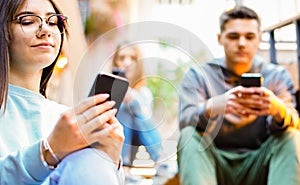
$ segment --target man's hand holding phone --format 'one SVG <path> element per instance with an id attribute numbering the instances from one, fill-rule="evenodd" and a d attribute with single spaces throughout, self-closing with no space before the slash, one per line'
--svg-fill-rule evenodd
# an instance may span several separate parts
<path id="1" fill-rule="evenodd" d="M 262 86 L 263 78 L 261 74 L 259 73 L 244 73 L 243 75 L 242 73 L 241 80 L 241 86 L 246 87 L 260 87 Z"/>
<path id="2" fill-rule="evenodd" d="M 257 99 L 261 98 L 260 97 L 260 94 L 257 87 L 261 87 L 263 78 L 261 74 L 259 73 L 245 73 L 241 75 L 240 85 L 243 87 L 238 88 L 234 93 L 236 96 L 236 101 L 243 107 L 240 107 L 241 111 L 240 111 L 243 115 L 247 116 L 249 115 L 249 111 L 255 110 L 255 111 L 259 110 L 259 109 L 256 103 L 257 103 Z"/>

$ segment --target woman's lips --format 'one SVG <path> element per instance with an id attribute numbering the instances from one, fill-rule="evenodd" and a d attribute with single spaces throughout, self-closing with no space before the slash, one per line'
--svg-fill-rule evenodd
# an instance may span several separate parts
<path id="1" fill-rule="evenodd" d="M 36 44 L 31 47 L 54 47 L 54 45 L 48 42 L 44 42 L 42 43 Z"/>

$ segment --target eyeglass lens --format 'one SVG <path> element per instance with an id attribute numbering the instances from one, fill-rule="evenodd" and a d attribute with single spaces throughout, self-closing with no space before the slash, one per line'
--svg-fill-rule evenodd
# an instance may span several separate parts
<path id="1" fill-rule="evenodd" d="M 43 22 L 43 18 L 40 17 L 36 15 L 24 15 L 19 18 L 22 29 L 24 32 L 25 33 L 38 33 L 40 30 L 41 32 L 42 27 L 45 26 Z M 62 15 L 52 15 L 45 20 L 47 21 L 45 21 L 47 25 L 49 30 L 54 34 L 61 34 L 64 32 L 63 25 L 63 24 L 65 20 Z"/>

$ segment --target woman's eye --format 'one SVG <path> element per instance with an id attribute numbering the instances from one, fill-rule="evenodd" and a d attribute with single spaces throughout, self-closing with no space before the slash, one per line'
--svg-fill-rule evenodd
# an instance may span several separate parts
<path id="1" fill-rule="evenodd" d="M 48 25 L 51 26 L 57 26 L 59 21 L 57 20 L 59 20 L 57 16 L 50 16 L 48 19 Z"/>
<path id="2" fill-rule="evenodd" d="M 48 25 L 51 26 L 57 26 L 57 22 L 48 22 Z"/>
<path id="3" fill-rule="evenodd" d="M 132 61 L 137 61 L 137 57 L 133 56 L 131 58 Z"/>
<path id="4" fill-rule="evenodd" d="M 126 58 L 123 56 L 119 56 L 118 59 L 122 61 Z"/>
<path id="5" fill-rule="evenodd" d="M 27 19 L 23 20 L 21 22 L 22 25 L 28 25 L 35 24 L 35 20 Z"/>

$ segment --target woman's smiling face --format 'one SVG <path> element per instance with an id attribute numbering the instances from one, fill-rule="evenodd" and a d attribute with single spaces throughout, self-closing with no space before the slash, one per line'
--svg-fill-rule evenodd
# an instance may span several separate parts
<path id="1" fill-rule="evenodd" d="M 24 26 L 22 27 L 19 20 L 12 21 L 10 33 L 11 33 L 11 39 L 9 47 L 10 65 L 10 69 L 16 71 L 31 72 L 35 72 L 40 71 L 44 68 L 50 65 L 54 61 L 58 54 L 61 43 L 62 42 L 60 34 L 54 34 L 46 23 L 46 19 L 51 15 L 56 13 L 50 1 L 46 0 L 26 0 L 20 8 L 16 11 L 15 17 L 22 15 L 33 14 L 42 17 L 43 19 L 42 27 L 40 31 L 24 32 Z"/>

